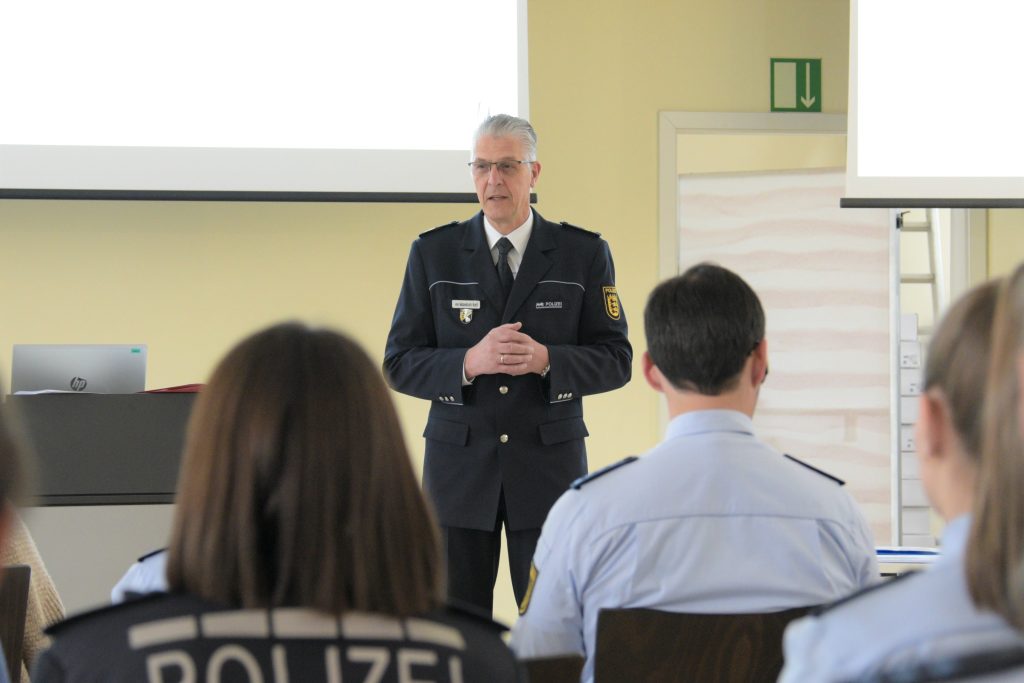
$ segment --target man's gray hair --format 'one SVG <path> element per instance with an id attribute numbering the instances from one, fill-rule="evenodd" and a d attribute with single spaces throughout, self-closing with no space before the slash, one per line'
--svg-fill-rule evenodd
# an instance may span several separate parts
<path id="1" fill-rule="evenodd" d="M 473 149 L 476 145 L 480 138 L 484 136 L 503 137 L 512 137 L 518 139 L 522 144 L 525 151 L 525 161 L 536 161 L 537 147 L 537 135 L 530 123 L 525 119 L 505 114 L 498 114 L 489 117 L 479 126 L 473 138 Z"/>

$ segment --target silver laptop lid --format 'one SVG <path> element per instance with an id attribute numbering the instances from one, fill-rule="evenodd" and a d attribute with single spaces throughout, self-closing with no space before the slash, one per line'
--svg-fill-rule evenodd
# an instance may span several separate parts
<path id="1" fill-rule="evenodd" d="M 11 392 L 52 390 L 79 391 L 93 393 L 133 393 L 145 390 L 145 380 L 147 349 L 146 344 L 68 345 L 15 344 L 13 348 Z"/>

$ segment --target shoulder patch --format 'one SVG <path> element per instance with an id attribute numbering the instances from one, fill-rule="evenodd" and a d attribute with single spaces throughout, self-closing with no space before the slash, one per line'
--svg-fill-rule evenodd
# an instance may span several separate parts
<path id="1" fill-rule="evenodd" d="M 100 607 L 75 614 L 55 623 L 44 629 L 44 633 L 51 635 L 60 633 L 63 629 L 88 620 L 94 617 L 129 608 L 145 602 L 165 599 L 169 594 L 162 592 L 155 592 L 146 594 L 135 599 L 121 603 L 105 605 Z"/>
<path id="2" fill-rule="evenodd" d="M 423 237 L 427 235 L 450 227 L 459 224 L 459 221 L 450 221 L 452 222 L 435 227 L 420 233 L 419 237 Z"/>
<path id="3" fill-rule="evenodd" d="M 920 573 L 919 571 L 913 571 L 898 575 L 890 579 L 863 588 L 841 598 L 835 601 L 810 610 L 808 614 L 812 616 L 821 616 L 841 606 L 857 599 L 863 596 L 888 587 L 894 585 L 908 577 L 914 576 Z"/>
<path id="4" fill-rule="evenodd" d="M 149 559 L 153 557 L 162 553 L 166 552 L 168 550 L 167 547 L 154 550 L 141 556 L 137 559 L 137 562 L 144 562 Z"/>
<path id="5" fill-rule="evenodd" d="M 572 224 L 567 222 L 561 221 L 560 225 L 566 228 L 572 229 L 593 237 L 599 237 L 602 235 L 598 232 L 589 230 Z"/>
<path id="6" fill-rule="evenodd" d="M 634 455 L 602 468 L 581 477 L 572 482 L 571 488 L 577 490 L 586 484 L 615 470 L 638 460 L 638 456 Z"/>
<path id="7" fill-rule="evenodd" d="M 788 454 L 783 454 L 785 458 L 822 476 L 835 482 L 840 486 L 845 486 L 845 481 L 809 464 L 798 459 Z"/>

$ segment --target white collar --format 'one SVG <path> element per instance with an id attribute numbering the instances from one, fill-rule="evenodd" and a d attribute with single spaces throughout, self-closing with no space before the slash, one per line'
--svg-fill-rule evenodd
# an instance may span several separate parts
<path id="1" fill-rule="evenodd" d="M 524 254 L 526 246 L 531 235 L 534 221 L 534 216 L 532 208 L 527 218 L 523 223 L 510 233 L 506 235 L 501 234 L 488 220 L 486 216 L 483 217 L 484 228 L 489 247 L 492 253 L 497 242 L 503 237 L 507 237 L 520 257 Z"/>

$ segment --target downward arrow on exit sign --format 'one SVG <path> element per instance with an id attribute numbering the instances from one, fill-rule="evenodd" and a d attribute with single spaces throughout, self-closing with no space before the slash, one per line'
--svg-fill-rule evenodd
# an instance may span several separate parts
<path id="1" fill-rule="evenodd" d="M 771 58 L 771 111 L 798 111 L 821 112 L 821 59 L 812 59 Z"/>

